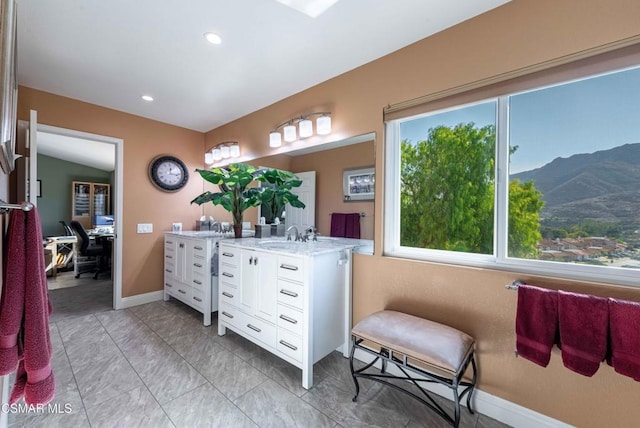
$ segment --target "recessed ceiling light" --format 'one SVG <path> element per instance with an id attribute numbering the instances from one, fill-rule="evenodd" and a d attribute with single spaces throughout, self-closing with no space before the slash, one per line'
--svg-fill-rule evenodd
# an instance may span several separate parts
<path id="1" fill-rule="evenodd" d="M 205 37 L 210 43 L 218 45 L 221 44 L 222 40 L 220 36 L 217 34 L 210 32 L 208 32 L 204 34 Z"/>
<path id="2" fill-rule="evenodd" d="M 142 95 L 141 98 L 145 101 L 146 101 L 150 102 L 154 100 L 154 98 L 152 96 L 148 95 Z"/>

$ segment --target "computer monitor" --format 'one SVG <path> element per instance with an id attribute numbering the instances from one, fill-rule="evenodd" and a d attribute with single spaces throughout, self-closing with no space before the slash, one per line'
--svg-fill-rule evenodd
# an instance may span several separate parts
<path id="1" fill-rule="evenodd" d="M 114 216 L 112 215 L 96 215 L 94 219 L 94 226 L 112 226 L 114 223 Z"/>

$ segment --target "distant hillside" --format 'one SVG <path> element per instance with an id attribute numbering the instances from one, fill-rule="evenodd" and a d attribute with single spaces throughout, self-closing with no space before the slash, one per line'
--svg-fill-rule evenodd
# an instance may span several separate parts
<path id="1" fill-rule="evenodd" d="M 542 213 L 543 223 L 550 226 L 561 226 L 575 223 L 587 219 L 620 223 L 627 230 L 640 227 L 640 143 L 634 143 L 588 154 L 580 154 L 565 158 L 557 158 L 542 167 L 512 175 L 511 179 L 518 179 L 524 182 L 533 180 L 537 189 L 542 192 L 545 203 Z"/>

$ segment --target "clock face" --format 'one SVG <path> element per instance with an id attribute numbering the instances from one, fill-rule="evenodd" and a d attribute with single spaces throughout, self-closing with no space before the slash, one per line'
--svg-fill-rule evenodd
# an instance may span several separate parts
<path id="1" fill-rule="evenodd" d="M 176 191 L 185 186 L 188 180 L 188 172 L 184 163 L 179 159 L 173 156 L 165 155 L 156 158 L 150 163 L 149 170 L 150 179 L 155 186 L 162 190 L 171 192 Z"/>

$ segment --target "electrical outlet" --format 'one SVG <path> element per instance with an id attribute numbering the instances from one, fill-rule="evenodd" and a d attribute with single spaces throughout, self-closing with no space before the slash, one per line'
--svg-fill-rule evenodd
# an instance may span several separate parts
<path id="1" fill-rule="evenodd" d="M 153 232 L 153 224 L 149 223 L 140 223 L 142 224 L 137 224 L 137 233 L 140 234 L 148 234 Z"/>

